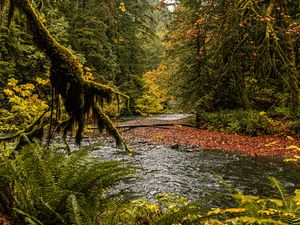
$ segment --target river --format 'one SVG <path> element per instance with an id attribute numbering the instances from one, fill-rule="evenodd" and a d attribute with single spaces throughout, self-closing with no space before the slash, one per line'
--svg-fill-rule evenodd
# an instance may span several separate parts
<path id="1" fill-rule="evenodd" d="M 93 154 L 104 159 L 115 159 L 133 162 L 142 167 L 138 172 L 138 177 L 125 184 L 121 184 L 118 188 L 123 189 L 128 189 L 135 192 L 148 199 L 152 198 L 159 193 L 171 192 L 186 196 L 190 199 L 194 200 L 212 193 L 224 193 L 229 191 L 220 181 L 220 177 L 228 184 L 246 194 L 271 196 L 274 190 L 268 181 L 268 177 L 273 176 L 277 178 L 290 192 L 299 187 L 300 182 L 299 172 L 299 168 L 292 167 L 286 164 L 280 159 L 273 158 L 245 157 L 227 153 L 219 150 L 201 150 L 194 152 L 190 152 L 183 150 L 175 150 L 165 146 L 140 144 L 135 146 L 135 150 L 137 153 L 134 157 L 128 156 L 119 150 L 109 147 L 98 147 L 94 149 Z"/>
<path id="2" fill-rule="evenodd" d="M 173 149 L 168 146 L 158 145 L 150 145 L 146 143 L 137 143 L 133 144 L 135 156 L 129 156 L 123 151 L 113 148 L 113 143 L 107 143 L 106 146 L 98 146 L 93 149 L 93 155 L 102 159 L 109 159 L 122 160 L 125 162 L 132 162 L 141 167 L 143 169 L 137 170 L 137 177 L 119 185 L 117 190 L 130 190 L 147 199 L 152 199 L 156 194 L 163 193 L 172 192 L 176 194 L 187 196 L 190 200 L 195 200 L 201 197 L 207 196 L 213 193 L 229 193 L 228 189 L 219 181 L 222 179 L 229 185 L 246 194 L 268 196 L 272 195 L 277 191 L 269 184 L 268 177 L 272 176 L 278 179 L 290 193 L 296 188 L 300 188 L 300 179 L 299 172 L 300 168 L 285 164 L 281 158 L 246 157 L 218 150 L 212 150 L 198 149 L 192 152 L 181 149 Z M 175 118 L 185 118 L 180 116 L 170 117 L 163 115 L 155 118 L 163 118 L 163 120 Z M 98 142 L 97 138 L 93 139 L 88 139 L 90 143 Z M 217 205 L 209 205 L 212 207 Z"/>

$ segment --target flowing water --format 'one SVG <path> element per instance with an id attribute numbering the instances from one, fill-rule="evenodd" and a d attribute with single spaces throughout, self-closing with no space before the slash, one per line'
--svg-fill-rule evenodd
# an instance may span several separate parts
<path id="1" fill-rule="evenodd" d="M 143 169 L 137 170 L 137 178 L 132 179 L 126 183 L 120 184 L 117 188 L 121 190 L 127 189 L 135 192 L 139 195 L 149 199 L 160 193 L 172 192 L 180 195 L 184 195 L 193 200 L 209 195 L 211 193 L 228 193 L 228 189 L 220 182 L 222 179 L 229 185 L 246 194 L 270 196 L 276 191 L 270 184 L 267 178 L 272 176 L 278 179 L 290 193 L 296 188 L 300 188 L 300 175 L 299 177 L 300 168 L 290 166 L 284 163 L 282 159 L 277 158 L 247 157 L 218 150 L 206 150 L 200 149 L 194 152 L 190 152 L 183 149 L 172 149 L 168 146 L 156 145 L 150 145 L 146 143 L 137 143 L 133 146 L 136 153 L 134 157 L 126 155 L 124 152 L 108 146 L 114 145 L 112 143 L 107 145 L 94 148 L 93 153 L 96 157 L 103 159 L 111 159 L 122 160 L 125 162 L 132 162 Z M 184 118 L 190 115 L 159 115 L 154 118 L 162 120 Z M 97 140 L 88 140 L 92 143 Z"/>
<path id="2" fill-rule="evenodd" d="M 143 168 L 138 171 L 138 178 L 134 179 L 127 183 L 119 186 L 120 189 L 128 189 L 137 193 L 149 199 L 160 193 L 172 192 L 177 194 L 184 195 L 194 200 L 212 193 L 228 192 L 228 189 L 220 182 L 221 178 L 229 185 L 247 194 L 271 195 L 273 189 L 267 178 L 274 175 L 289 191 L 299 188 L 300 180 L 299 169 L 291 167 L 283 163 L 281 159 L 269 158 L 258 158 L 244 157 L 233 154 L 229 154 L 218 150 L 201 150 L 194 152 L 190 152 L 183 150 L 176 150 L 160 145 L 146 145 L 144 144 L 135 146 L 137 154 L 133 157 L 127 156 L 115 149 L 110 147 L 98 147 L 92 152 L 103 159 L 114 159 L 134 162 Z"/>

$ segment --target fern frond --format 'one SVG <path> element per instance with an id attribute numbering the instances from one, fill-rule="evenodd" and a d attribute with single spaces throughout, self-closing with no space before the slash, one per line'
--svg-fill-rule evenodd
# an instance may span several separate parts
<path id="1" fill-rule="evenodd" d="M 25 217 L 25 221 L 27 218 L 27 222 L 28 222 L 33 225 L 40 224 L 38 225 L 43 225 L 43 223 L 37 219 L 33 217 L 27 213 L 22 211 L 22 210 L 16 208 L 12 209 L 19 214 Z"/>
<path id="2" fill-rule="evenodd" d="M 44 202 L 43 199 L 40 199 L 42 203 L 46 208 L 47 209 L 54 215 L 57 217 L 58 221 L 60 221 L 60 224 L 67 224 L 63 217 L 50 206 L 49 203 Z"/>
<path id="3" fill-rule="evenodd" d="M 69 212 L 70 210 L 69 214 L 70 220 L 72 223 L 73 224 L 79 225 L 82 224 L 82 221 L 80 213 L 81 210 L 76 197 L 74 194 L 72 194 L 68 196 L 67 201 L 67 205 Z"/>
<path id="4" fill-rule="evenodd" d="M 288 199 L 288 195 L 285 189 L 279 181 L 274 177 L 269 177 L 269 179 L 273 187 L 274 186 L 276 188 L 279 194 L 283 204 L 283 207 L 288 208 L 290 207 Z"/>

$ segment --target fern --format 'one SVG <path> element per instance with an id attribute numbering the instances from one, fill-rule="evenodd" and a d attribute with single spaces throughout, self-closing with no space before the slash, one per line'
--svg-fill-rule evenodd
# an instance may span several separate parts
<path id="1" fill-rule="evenodd" d="M 289 202 L 287 198 L 288 194 L 287 195 L 286 191 L 279 181 L 275 178 L 273 177 L 269 177 L 269 179 L 271 183 L 277 190 L 283 203 L 283 208 L 284 206 L 287 210 L 289 207 Z"/>
<path id="2" fill-rule="evenodd" d="M 55 148 L 50 149 L 46 149 L 37 143 L 33 143 L 22 150 L 22 153 L 16 155 L 14 159 L 7 158 L 0 161 L 1 165 L 0 170 L 0 179 L 4 181 L 0 186 L 1 190 L 10 190 L 11 196 L 1 195 L 0 202 L 0 210 L 4 212 L 18 223 L 24 223 L 25 219 L 30 224 L 43 224 L 47 225 L 58 224 L 98 224 L 100 213 L 104 211 L 108 202 L 113 202 L 118 199 L 108 193 L 109 189 L 113 187 L 132 173 L 133 170 L 129 167 L 124 166 L 121 162 L 113 161 L 102 161 L 98 158 L 93 157 L 90 153 L 89 148 L 84 148 L 67 156 Z M 8 212 L 11 206 L 16 208 L 15 212 Z M 117 196 L 122 200 L 122 195 Z"/>
<path id="3" fill-rule="evenodd" d="M 82 224 L 81 211 L 79 204 L 75 195 L 73 194 L 72 194 L 68 196 L 67 200 L 68 204 L 68 208 L 70 211 L 70 220 L 72 224 L 74 224 L 78 225 Z"/>

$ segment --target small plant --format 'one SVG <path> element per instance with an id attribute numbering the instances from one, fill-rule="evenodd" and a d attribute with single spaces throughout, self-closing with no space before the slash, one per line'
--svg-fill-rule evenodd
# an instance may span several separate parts
<path id="1" fill-rule="evenodd" d="M 114 211 L 115 215 L 113 218 L 111 212 L 107 212 L 104 215 L 104 224 L 136 225 L 137 224 L 141 225 L 144 224 L 179 224 L 192 224 L 197 221 L 199 221 L 200 216 L 196 206 L 190 202 L 185 197 L 176 195 L 172 193 L 166 193 L 157 195 L 155 201 L 151 202 L 146 200 L 137 199 L 139 200 L 134 200 L 126 204 L 122 207 Z M 110 219 L 114 218 L 114 220 Z"/>
<path id="2" fill-rule="evenodd" d="M 282 224 L 298 224 L 300 217 L 300 212 L 299 208 L 300 202 L 300 190 L 295 190 L 294 194 L 288 195 L 286 191 L 282 186 L 279 181 L 272 177 L 270 180 L 271 184 L 276 188 L 278 193 L 276 198 L 265 198 L 258 196 L 252 196 L 244 195 L 239 192 L 237 192 L 231 196 L 238 202 L 239 206 L 237 209 L 213 209 L 206 214 L 211 218 L 219 220 L 221 222 L 218 224 L 274 224 L 278 225 Z"/>

